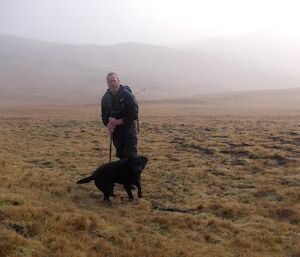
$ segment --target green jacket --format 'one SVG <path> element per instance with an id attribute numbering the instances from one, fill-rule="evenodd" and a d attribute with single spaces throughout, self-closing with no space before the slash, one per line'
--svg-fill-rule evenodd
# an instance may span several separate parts
<path id="1" fill-rule="evenodd" d="M 102 120 L 105 127 L 108 123 L 109 117 L 113 117 L 117 119 L 122 119 L 125 125 L 130 126 L 134 120 L 137 120 L 138 116 L 138 105 L 136 101 L 135 97 L 129 90 L 127 86 L 121 86 L 116 95 L 111 94 L 109 88 L 102 98 L 101 105 Z"/>

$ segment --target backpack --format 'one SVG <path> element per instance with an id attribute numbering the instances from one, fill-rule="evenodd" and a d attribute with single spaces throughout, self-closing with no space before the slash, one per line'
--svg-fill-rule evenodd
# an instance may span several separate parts
<path id="1" fill-rule="evenodd" d="M 131 94 L 132 92 L 132 91 L 130 87 L 126 85 L 122 85 L 124 89 L 130 92 Z"/>
<path id="2" fill-rule="evenodd" d="M 134 95 L 132 92 L 131 88 L 127 85 L 122 85 L 124 89 L 128 91 L 132 94 Z M 136 119 L 137 123 L 137 130 L 139 134 L 139 119 L 137 115 L 137 121 Z"/>

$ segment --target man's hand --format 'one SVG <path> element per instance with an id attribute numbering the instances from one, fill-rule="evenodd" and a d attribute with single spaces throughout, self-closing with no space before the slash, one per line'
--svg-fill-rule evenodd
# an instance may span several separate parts
<path id="1" fill-rule="evenodd" d="M 109 123 L 108 123 L 107 127 L 110 133 L 113 133 L 115 128 L 115 126 Z"/>
<path id="2" fill-rule="evenodd" d="M 112 117 L 109 117 L 109 124 L 114 125 L 112 126 L 116 126 L 124 124 L 123 120 L 121 119 L 116 119 Z"/>
<path id="3" fill-rule="evenodd" d="M 116 126 L 124 124 L 123 120 L 121 119 L 116 119 L 112 117 L 109 117 L 109 122 L 107 126 L 108 129 L 110 133 L 114 133 L 113 132 Z"/>

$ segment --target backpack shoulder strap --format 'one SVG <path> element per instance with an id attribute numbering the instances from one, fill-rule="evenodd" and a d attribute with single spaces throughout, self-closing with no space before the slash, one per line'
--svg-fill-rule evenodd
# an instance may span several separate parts
<path id="1" fill-rule="evenodd" d="M 130 92 L 131 94 L 132 92 L 131 88 L 127 85 L 122 85 L 124 89 Z"/>

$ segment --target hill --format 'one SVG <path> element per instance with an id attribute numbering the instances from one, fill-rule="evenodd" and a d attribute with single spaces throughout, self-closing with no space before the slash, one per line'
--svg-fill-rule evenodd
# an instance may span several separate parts
<path id="1" fill-rule="evenodd" d="M 170 99 L 151 101 L 142 101 L 142 111 L 150 109 L 151 111 L 155 111 L 161 115 L 173 115 L 192 114 L 197 115 L 202 114 L 209 115 L 213 114 L 218 115 L 272 115 L 272 116 L 281 114 L 284 115 L 289 115 L 300 114 L 300 88 L 293 88 L 295 89 L 272 90 L 260 90 L 241 92 L 236 92 L 202 95 L 190 97 L 185 97 L 174 99 Z"/>
<path id="2" fill-rule="evenodd" d="M 299 87 L 299 76 L 292 76 L 284 70 L 280 72 L 276 69 L 267 68 L 261 63 L 262 59 L 250 62 L 246 57 L 229 54 L 225 55 L 219 51 L 209 50 L 203 45 L 195 50 L 191 48 L 179 49 L 150 45 L 131 43 L 104 46 L 88 45 L 71 45 L 47 42 L 4 35 L 0 35 L 0 101 L 13 104 L 24 103 L 97 103 L 99 97 L 106 89 L 105 75 L 111 70 L 116 71 L 120 76 L 121 80 L 132 86 L 135 92 L 144 88 L 148 89 L 139 98 L 144 99 L 158 99 L 233 91 L 239 91 L 255 89 L 286 88 Z"/>

